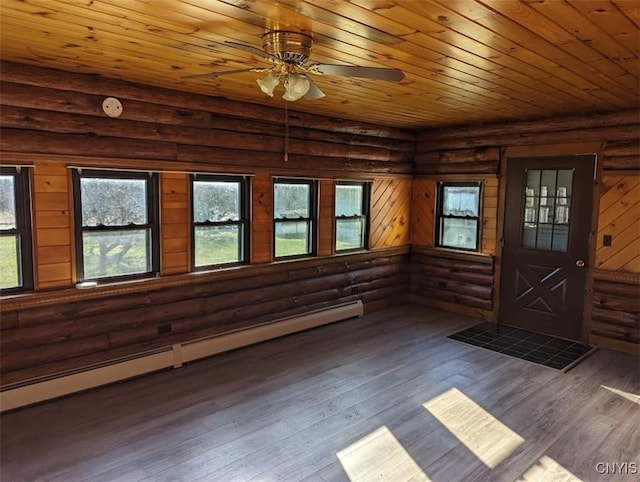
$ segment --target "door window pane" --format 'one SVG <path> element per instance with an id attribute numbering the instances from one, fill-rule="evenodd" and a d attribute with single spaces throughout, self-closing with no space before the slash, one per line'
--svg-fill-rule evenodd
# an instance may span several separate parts
<path id="1" fill-rule="evenodd" d="M 528 170 L 526 174 L 526 185 L 524 195 L 523 229 L 521 242 L 523 247 L 534 249 L 566 252 L 568 244 L 568 227 L 571 208 L 573 174 L 573 170 L 563 169 L 565 170 Z"/>

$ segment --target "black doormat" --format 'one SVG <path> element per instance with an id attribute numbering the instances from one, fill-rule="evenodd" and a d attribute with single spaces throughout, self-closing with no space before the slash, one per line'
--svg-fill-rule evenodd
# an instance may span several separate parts
<path id="1" fill-rule="evenodd" d="M 488 323 L 482 323 L 449 336 L 448 338 L 476 346 L 565 372 L 572 368 L 596 350 L 576 342 L 536 333 L 504 325 L 492 325 Z"/>

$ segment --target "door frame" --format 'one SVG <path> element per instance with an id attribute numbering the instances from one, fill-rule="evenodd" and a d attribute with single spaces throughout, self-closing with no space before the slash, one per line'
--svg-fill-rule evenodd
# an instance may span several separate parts
<path id="1" fill-rule="evenodd" d="M 494 264 L 493 303 L 493 323 L 497 325 L 499 321 L 501 275 L 504 244 L 504 228 L 506 201 L 507 165 L 509 158 L 540 157 L 595 154 L 594 180 L 594 188 L 589 236 L 587 241 L 588 255 L 583 314 L 582 333 L 581 342 L 587 346 L 589 342 L 593 294 L 593 282 L 598 221 L 602 172 L 602 163 L 605 141 L 591 142 L 507 147 L 501 149 L 498 194 L 497 235 L 498 244 Z"/>

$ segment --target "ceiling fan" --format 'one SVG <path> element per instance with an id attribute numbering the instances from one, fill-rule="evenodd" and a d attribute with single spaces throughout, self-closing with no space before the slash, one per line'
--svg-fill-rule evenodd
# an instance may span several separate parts
<path id="1" fill-rule="evenodd" d="M 267 77 L 256 80 L 262 92 L 271 97 L 275 88 L 282 82 L 285 89 L 283 97 L 286 101 L 294 101 L 302 98 L 309 99 L 318 99 L 324 97 L 324 93 L 307 74 L 331 75 L 390 81 L 401 81 L 404 77 L 404 73 L 399 69 L 328 64 L 310 63 L 309 58 L 313 41 L 312 36 L 306 33 L 283 30 L 274 30 L 266 33 L 263 37 L 263 50 L 252 46 L 229 41 L 224 42 L 228 46 L 246 51 L 255 55 L 262 57 L 273 65 L 263 68 L 259 67 L 185 76 L 181 79 L 192 79 L 222 76 L 245 72 L 267 72 Z"/>

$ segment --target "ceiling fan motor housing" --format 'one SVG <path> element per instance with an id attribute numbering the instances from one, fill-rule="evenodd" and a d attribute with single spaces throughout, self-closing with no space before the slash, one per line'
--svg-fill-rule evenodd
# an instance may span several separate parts
<path id="1" fill-rule="evenodd" d="M 309 58 L 313 39 L 310 35 L 304 33 L 288 31 L 277 30 L 266 33 L 263 38 L 263 47 L 264 51 L 287 63 L 298 64 L 302 64 Z"/>

